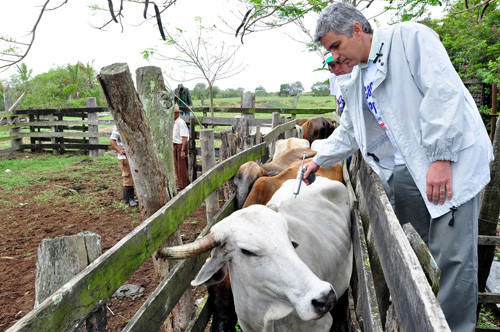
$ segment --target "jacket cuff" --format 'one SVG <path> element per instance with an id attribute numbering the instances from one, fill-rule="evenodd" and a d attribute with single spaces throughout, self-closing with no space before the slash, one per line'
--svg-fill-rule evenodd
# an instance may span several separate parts
<path id="1" fill-rule="evenodd" d="M 456 162 L 458 158 L 458 153 L 456 152 L 449 151 L 446 151 L 442 152 L 437 152 L 429 156 L 430 160 L 431 164 L 432 163 L 439 160 L 447 160 L 452 162 Z"/>

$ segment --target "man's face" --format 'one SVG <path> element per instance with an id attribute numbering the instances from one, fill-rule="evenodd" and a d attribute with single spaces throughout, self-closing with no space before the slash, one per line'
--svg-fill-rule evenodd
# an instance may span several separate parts
<path id="1" fill-rule="evenodd" d="M 348 72 L 352 71 L 352 68 L 364 60 L 368 61 L 369 48 L 367 51 L 365 46 L 364 46 L 361 39 L 361 35 L 363 34 L 361 26 L 358 22 L 354 22 L 354 27 L 353 36 L 350 38 L 342 34 L 337 34 L 332 31 L 330 31 L 322 37 L 321 36 L 320 42 L 327 50 L 331 52 L 333 58 L 333 62 L 337 62 L 344 70 L 350 68 Z"/>
<path id="2" fill-rule="evenodd" d="M 339 75 L 341 75 L 349 73 L 352 71 L 353 67 L 348 66 L 346 62 L 331 62 L 327 64 L 330 72 L 338 76 Z"/>

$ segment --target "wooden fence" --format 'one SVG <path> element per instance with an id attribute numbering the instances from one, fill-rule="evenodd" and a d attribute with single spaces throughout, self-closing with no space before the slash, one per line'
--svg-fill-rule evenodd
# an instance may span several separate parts
<path id="1" fill-rule="evenodd" d="M 421 264 L 391 208 L 380 181 L 371 168 L 356 155 L 348 171 L 344 163 L 344 178 L 350 194 L 352 210 L 352 233 L 356 267 L 352 282 L 354 307 L 350 309 L 352 330 L 377 331 L 390 330 L 382 324 L 394 317 L 403 330 L 434 331 L 449 331 L 448 326 Z M 268 148 L 276 138 L 293 128 L 296 122 L 292 120 L 276 126 L 256 144 L 219 163 L 197 179 L 188 187 L 85 269 L 15 324 L 7 331 L 72 331 L 105 302 L 129 277 L 176 229 L 209 195 L 233 177 L 241 164 L 261 158 L 268 152 Z M 124 331 L 157 331 L 203 264 L 208 254 L 199 257 L 179 262 L 161 283 L 125 327 Z M 189 327 L 188 331 L 204 331 L 209 321 L 211 313 L 205 298 Z M 393 303 L 386 320 L 386 308 L 380 304 L 382 296 L 378 286 L 381 276 L 385 281 Z M 224 218 L 235 210 L 234 197 L 231 197 L 209 222 L 210 224 Z M 500 302 L 497 294 L 480 296 L 482 302 Z M 500 241 L 496 238 L 483 238 L 479 242 L 496 246 Z M 370 227 L 373 239 L 366 238 Z M 204 117 L 206 123 L 213 120 Z M 379 264 L 381 272 L 374 266 Z M 208 228 L 201 235 L 208 233 Z"/>

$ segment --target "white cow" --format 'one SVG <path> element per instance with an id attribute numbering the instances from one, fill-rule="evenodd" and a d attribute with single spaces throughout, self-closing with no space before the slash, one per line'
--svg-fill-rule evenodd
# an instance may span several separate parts
<path id="1" fill-rule="evenodd" d="M 275 144 L 275 149 L 274 154 L 272 160 L 276 160 L 279 156 L 292 149 L 297 148 L 310 148 L 310 144 L 308 140 L 301 138 L 292 137 L 290 138 L 277 140 Z"/>
<path id="2" fill-rule="evenodd" d="M 317 139 L 313 141 L 311 145 L 311 150 L 318 152 L 327 139 Z"/>
<path id="3" fill-rule="evenodd" d="M 347 289 L 352 271 L 352 246 L 350 232 L 350 210 L 346 187 L 340 182 L 318 177 L 310 187 L 303 184 L 299 195 L 295 198 L 292 193 L 295 180 L 286 181 L 266 206 L 254 205 L 235 212 L 214 226 L 210 234 L 199 241 L 211 244 L 202 250 L 215 247 L 211 257 L 202 268 L 192 285 L 217 283 L 224 278 L 228 265 L 236 312 L 241 328 L 246 332 L 269 331 L 320 332 L 329 330 L 332 324 L 332 317 L 328 314 L 338 299 Z M 171 257 L 175 257 L 174 248 L 164 251 Z M 198 248 L 204 244 L 191 243 L 187 245 Z M 177 258 L 184 258 L 188 255 L 181 255 Z"/>

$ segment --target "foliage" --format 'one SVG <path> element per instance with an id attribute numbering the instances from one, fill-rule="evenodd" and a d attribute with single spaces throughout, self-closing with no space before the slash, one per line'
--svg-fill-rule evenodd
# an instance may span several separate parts
<path id="1" fill-rule="evenodd" d="M 280 87 L 279 96 L 290 96 L 291 92 L 291 89 L 290 84 L 286 83 L 285 84 L 281 84 Z"/>
<path id="2" fill-rule="evenodd" d="M 482 306 L 479 315 L 477 325 L 481 327 L 496 327 L 498 326 L 494 324 L 495 318 L 494 316 L 490 310 L 487 311 L 484 306 Z"/>
<path id="3" fill-rule="evenodd" d="M 18 107 L 18 109 L 36 108 L 79 107 L 86 107 L 86 97 L 96 97 L 98 106 L 105 106 L 106 104 L 102 90 L 97 80 L 96 71 L 91 64 L 84 65 L 78 62 L 76 65 L 67 65 L 63 67 L 52 68 L 48 72 L 37 75 L 35 77 L 25 81 L 21 75 L 13 75 L 9 81 L 15 101 L 25 90 L 27 92 L 25 97 Z"/>
<path id="4" fill-rule="evenodd" d="M 206 84 L 202 83 L 197 83 L 193 89 L 191 91 L 191 95 L 193 99 L 200 99 L 202 95 L 204 98 L 208 97 L 208 88 Z"/>
<path id="5" fill-rule="evenodd" d="M 267 96 L 269 94 L 262 85 L 261 85 L 256 88 L 255 89 L 254 91 L 256 96 Z"/>
<path id="6" fill-rule="evenodd" d="M 445 47 L 456 70 L 462 78 L 480 78 L 486 83 L 492 83 L 500 81 L 500 36 L 499 32 L 500 22 L 500 12 L 497 4 L 493 4 L 486 8 L 484 13 L 482 12 L 484 7 L 480 6 L 473 10 L 472 7 L 481 4 L 480 0 L 475 0 L 469 1 L 470 10 L 466 10 L 463 0 L 455 0 L 453 4 L 448 8 L 443 18 L 438 20 L 427 20 L 422 22 L 434 29 L 439 35 Z M 480 18 L 483 13 L 482 20 Z"/>
<path id="7" fill-rule="evenodd" d="M 302 83 L 299 81 L 297 81 L 290 84 L 290 94 L 292 95 L 296 95 L 304 92 L 304 88 Z"/>
<path id="8" fill-rule="evenodd" d="M 318 81 L 311 86 L 311 91 L 314 96 L 326 96 L 330 95 L 330 90 L 328 81 L 320 82 Z"/>
<path id="9" fill-rule="evenodd" d="M 155 57 L 161 60 L 169 61 L 177 67 L 177 72 L 183 72 L 185 77 L 181 79 L 173 77 L 167 73 L 166 75 L 177 81 L 182 82 L 199 79 L 203 79 L 207 82 L 210 99 L 211 112 L 213 117 L 213 88 L 216 81 L 232 77 L 242 72 L 246 67 L 241 64 L 236 64 L 235 61 L 236 54 L 240 47 L 235 47 L 229 46 L 224 42 L 211 43 L 215 30 L 215 25 L 209 26 L 204 26 L 200 17 L 194 18 L 197 22 L 196 37 L 190 37 L 188 32 L 176 27 L 175 34 L 165 29 L 166 40 L 164 46 L 168 49 L 168 53 L 164 54 L 160 53 L 157 48 L 152 48 L 142 52 L 145 59 L 149 59 Z"/>

